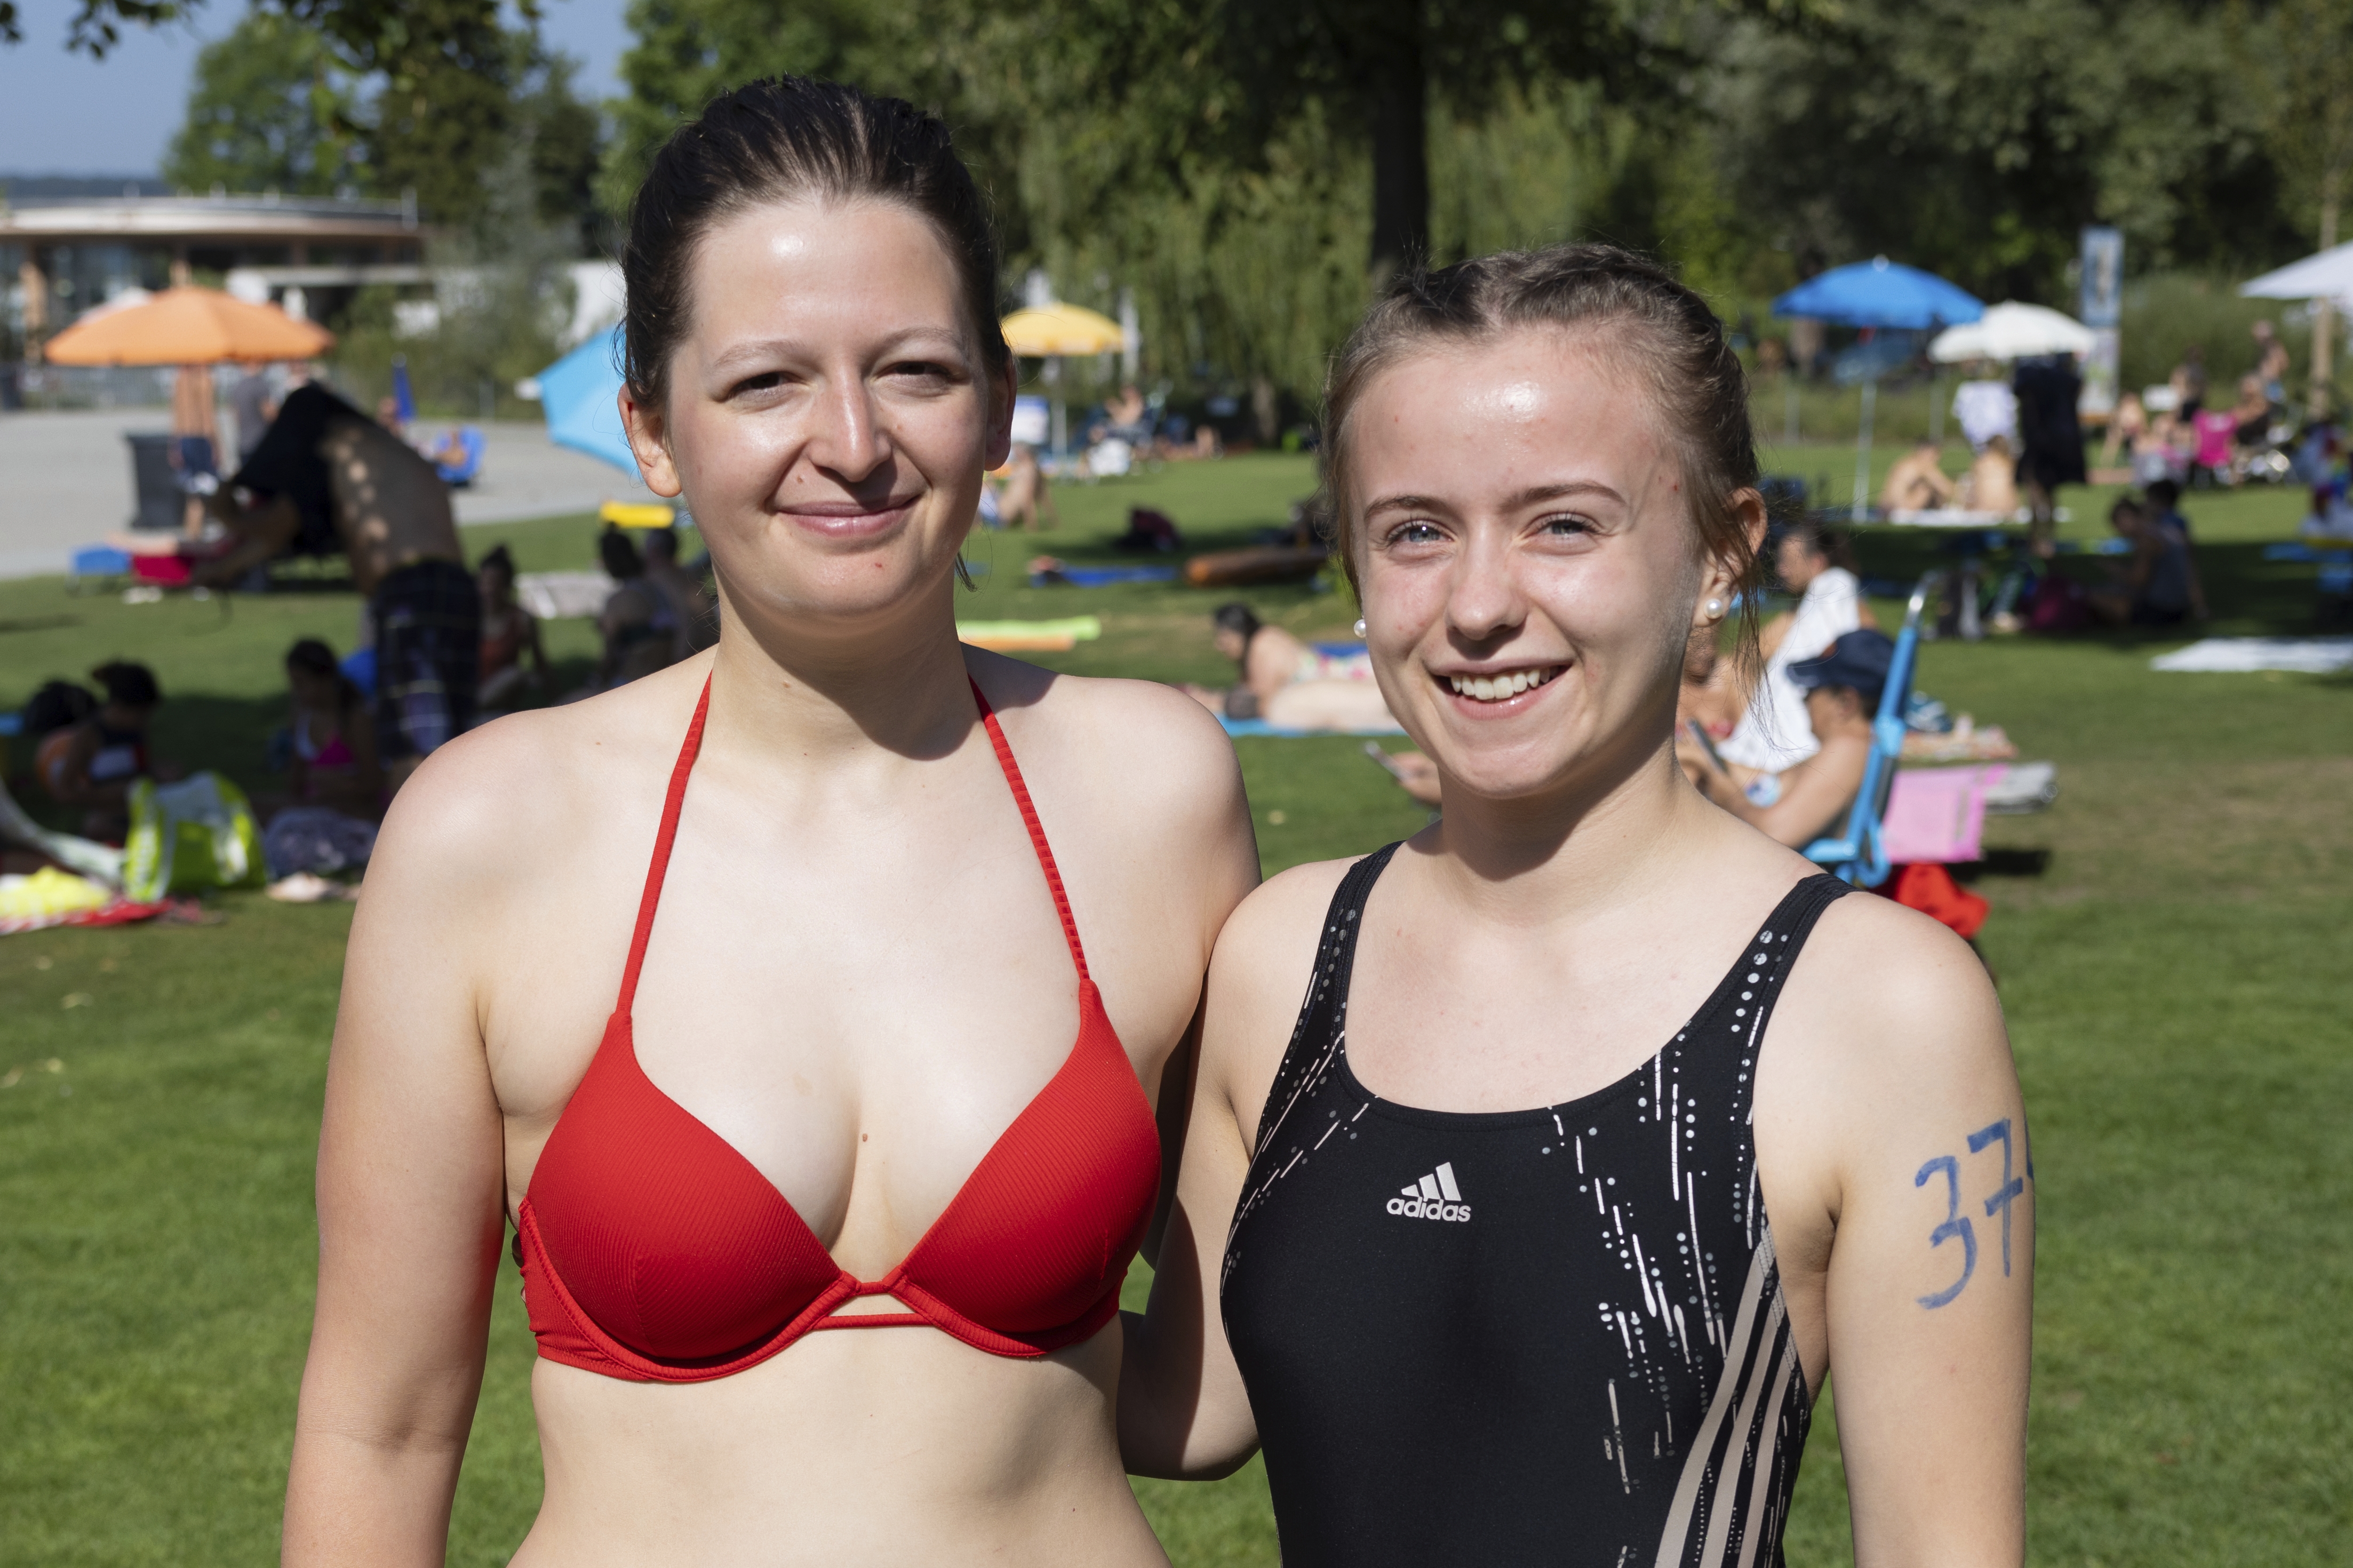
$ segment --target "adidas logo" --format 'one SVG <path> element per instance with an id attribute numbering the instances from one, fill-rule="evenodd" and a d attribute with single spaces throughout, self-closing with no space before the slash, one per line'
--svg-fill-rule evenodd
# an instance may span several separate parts
<path id="1" fill-rule="evenodd" d="M 1402 1195 L 1387 1200 L 1386 1213 L 1402 1217 L 1466 1223 L 1472 1216 L 1472 1206 L 1463 1201 L 1450 1163 L 1440 1163 L 1432 1173 L 1420 1178 L 1418 1184 L 1400 1188 Z"/>

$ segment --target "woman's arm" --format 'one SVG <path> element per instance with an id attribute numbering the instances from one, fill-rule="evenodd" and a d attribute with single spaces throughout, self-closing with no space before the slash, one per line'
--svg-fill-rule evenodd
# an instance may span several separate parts
<path id="1" fill-rule="evenodd" d="M 1841 817 L 1854 803 L 1867 758 L 1868 746 L 1834 742 L 1780 773 L 1780 794 L 1771 806 L 1756 806 L 1728 773 L 1680 735 L 1677 751 L 1704 794 L 1714 804 L 1787 847 L 1800 849 L 1836 827 Z"/>
<path id="2" fill-rule="evenodd" d="M 1131 1474 L 1206 1480 L 1232 1473 L 1257 1449 L 1257 1433 L 1246 1390 L 1225 1335 L 1218 1295 L 1227 1234 L 1251 1161 L 1247 1139 L 1287 1044 L 1303 978 L 1311 970 L 1323 912 L 1347 862 L 1299 868 L 1272 880 L 1242 902 L 1220 933 L 1209 973 L 1195 1084 L 1172 1213 L 1168 1217 L 1146 1314 L 1123 1313 L 1125 1338 L 1118 1412 L 1123 1458 Z"/>
<path id="3" fill-rule="evenodd" d="M 301 1388 L 283 1531 L 282 1557 L 288 1564 L 438 1564 L 444 1560 L 448 1511 L 480 1385 L 503 1215 L 502 1128 L 478 1023 L 473 927 L 462 912 L 483 903 L 486 862 L 452 781 L 460 771 L 446 765 L 424 769 L 402 795 L 375 849 L 354 921 L 328 1076 L 317 1179 L 321 1267 L 313 1331 Z"/>
<path id="4" fill-rule="evenodd" d="M 1805 1269 L 1806 1233 L 1829 1234 L 1822 1322 L 1851 1500 L 1857 1563 L 1902 1568 L 2013 1568 L 2023 1560 L 2023 1489 L 2034 1233 L 2033 1167 L 2026 1120 L 1997 1000 L 1976 954 L 1936 922 L 1883 900 L 1850 897 L 1832 906 L 1790 981 L 1767 1049 L 1756 1120 L 1759 1166 L 1778 1240 L 1785 1215 L 1797 1268 Z M 1811 1041 L 1787 1034 L 1801 1023 Z"/>

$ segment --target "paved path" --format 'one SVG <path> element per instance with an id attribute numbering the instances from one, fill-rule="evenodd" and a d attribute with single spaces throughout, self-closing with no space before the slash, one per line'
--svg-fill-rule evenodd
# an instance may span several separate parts
<path id="1" fill-rule="evenodd" d="M 0 579 L 63 574 L 72 550 L 128 525 L 133 493 L 127 432 L 169 430 L 167 410 L 0 413 Z M 606 499 L 652 500 L 638 482 L 597 459 L 553 446 L 538 424 L 501 421 L 484 426 L 487 449 L 480 479 L 455 497 L 460 524 L 517 521 L 592 511 Z"/>

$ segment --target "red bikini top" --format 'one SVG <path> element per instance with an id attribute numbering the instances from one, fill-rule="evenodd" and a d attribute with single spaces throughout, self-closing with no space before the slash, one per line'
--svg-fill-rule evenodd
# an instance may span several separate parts
<path id="1" fill-rule="evenodd" d="M 617 1002 L 596 1055 L 545 1144 L 519 1211 L 518 1252 L 531 1325 L 543 1357 L 620 1379 L 691 1383 L 726 1376 L 765 1361 L 811 1331 L 929 1324 L 991 1354 L 1032 1358 L 1092 1337 L 1115 1315 L 1121 1286 L 1155 1203 L 1161 1161 L 1154 1116 L 1088 972 L 1069 902 L 1032 802 L 997 720 L 976 684 L 980 714 L 1058 908 L 1078 976 L 1079 1036 L 1063 1065 L 997 1141 L 908 1256 L 880 1280 L 863 1281 L 839 1267 L 786 1198 L 730 1144 L 656 1088 L 637 1063 L 631 1007 L 710 695 L 707 681 L 673 772 Z M 833 1316 L 852 1297 L 889 1294 L 905 1312 Z"/>

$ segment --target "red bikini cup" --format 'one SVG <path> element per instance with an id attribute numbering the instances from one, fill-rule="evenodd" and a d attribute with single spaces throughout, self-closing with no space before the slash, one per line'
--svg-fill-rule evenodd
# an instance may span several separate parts
<path id="1" fill-rule="evenodd" d="M 519 1211 L 518 1247 L 531 1324 L 543 1357 L 619 1379 L 691 1383 L 726 1376 L 768 1359 L 811 1331 L 928 1324 L 991 1354 L 1032 1358 L 1092 1337 L 1116 1314 L 1119 1290 L 1156 1200 L 1161 1160 L 1155 1120 L 1086 966 L 1067 897 L 1031 800 L 995 713 L 975 685 L 980 713 L 1052 893 L 1078 973 L 1079 1036 L 1062 1067 L 996 1142 L 913 1250 L 883 1278 L 868 1283 L 839 1267 L 784 1196 L 739 1152 L 653 1085 L 636 1061 L 631 1007 L 710 695 L 707 681 L 671 778 L 617 1003 L 596 1056 L 546 1143 Z M 834 1317 L 853 1296 L 891 1295 L 907 1311 Z"/>

